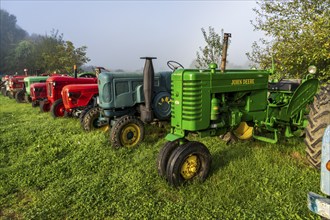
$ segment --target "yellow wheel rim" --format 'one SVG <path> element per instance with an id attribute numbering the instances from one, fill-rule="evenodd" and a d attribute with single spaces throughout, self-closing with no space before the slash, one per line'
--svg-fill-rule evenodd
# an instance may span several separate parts
<path id="1" fill-rule="evenodd" d="M 181 168 L 181 174 L 184 179 L 190 179 L 196 175 L 199 170 L 200 166 L 200 163 L 198 157 L 195 155 L 189 155 L 184 162 Z"/>
<path id="2" fill-rule="evenodd" d="M 141 134 L 139 126 L 135 124 L 127 124 L 123 129 L 121 135 L 121 143 L 126 147 L 130 147 L 134 146 L 139 142 Z"/>
<path id="3" fill-rule="evenodd" d="M 253 127 L 251 127 L 245 122 L 241 122 L 237 129 L 234 132 L 235 136 L 240 139 L 242 140 L 246 140 L 252 137 L 253 133 Z"/>

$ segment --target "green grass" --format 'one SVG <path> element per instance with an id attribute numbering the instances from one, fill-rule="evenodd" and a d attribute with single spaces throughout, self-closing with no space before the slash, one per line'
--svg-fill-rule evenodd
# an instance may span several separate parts
<path id="1" fill-rule="evenodd" d="M 84 133 L 77 119 L 67 118 L 53 119 L 49 113 L 40 113 L 38 108 L 32 108 L 30 104 L 20 104 L 0 95 L 0 219 L 65 219 L 69 218 L 80 219 L 319 219 L 309 211 L 306 204 L 306 195 L 308 191 L 319 192 L 319 173 L 308 166 L 305 157 L 303 140 L 293 139 L 274 145 L 256 141 L 243 142 L 227 145 L 218 138 L 192 138 L 204 143 L 209 149 L 212 155 L 212 165 L 210 175 L 204 183 L 193 183 L 177 189 L 170 187 L 165 180 L 158 176 L 156 168 L 156 159 L 159 151 L 165 142 L 163 130 L 148 126 L 146 141 L 136 149 L 113 149 L 109 144 L 106 133 L 98 132 Z M 157 129 L 157 133 L 151 132 Z"/>

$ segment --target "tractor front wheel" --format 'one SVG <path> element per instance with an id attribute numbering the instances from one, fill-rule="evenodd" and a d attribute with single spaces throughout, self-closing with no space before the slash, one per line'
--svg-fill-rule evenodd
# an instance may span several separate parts
<path id="1" fill-rule="evenodd" d="M 314 97 L 314 102 L 310 106 L 310 110 L 308 118 L 308 124 L 305 129 L 306 134 L 305 139 L 307 158 L 310 164 L 319 170 L 321 162 L 322 140 L 325 128 L 330 124 L 330 86 L 328 85 L 327 87 L 323 87 L 320 93 Z"/>
<path id="2" fill-rule="evenodd" d="M 52 105 L 50 111 L 53 118 L 62 117 L 64 117 L 65 111 L 65 109 L 62 99 L 59 99 L 55 101 Z"/>
<path id="3" fill-rule="evenodd" d="M 206 146 L 199 142 L 191 141 L 193 142 L 188 142 L 180 146 L 173 151 L 168 161 L 166 170 L 167 180 L 171 185 L 176 187 L 181 185 L 186 182 L 194 180 L 203 181 L 207 178 L 210 169 L 211 163 L 211 155 L 209 151 Z"/>
<path id="4" fill-rule="evenodd" d="M 40 111 L 42 112 L 46 112 L 50 111 L 50 106 L 48 102 L 46 101 L 40 101 L 39 103 Z"/>
<path id="5" fill-rule="evenodd" d="M 22 89 L 18 91 L 15 95 L 15 99 L 17 103 L 21 103 L 25 102 L 25 91 Z"/>
<path id="6" fill-rule="evenodd" d="M 179 141 L 178 140 L 176 141 L 172 141 L 166 142 L 162 149 L 160 151 L 157 158 L 157 167 L 159 176 L 166 178 L 166 170 L 169 159 L 172 153 L 179 145 Z"/>
<path id="7" fill-rule="evenodd" d="M 143 122 L 141 120 L 134 116 L 123 116 L 117 121 L 111 130 L 110 135 L 110 139 L 111 143 L 114 148 L 127 147 L 134 147 L 138 145 L 144 138 L 144 134 L 145 134 Z"/>
<path id="8" fill-rule="evenodd" d="M 37 101 L 32 101 L 31 103 L 32 107 L 36 107 L 39 106 L 39 102 Z"/>

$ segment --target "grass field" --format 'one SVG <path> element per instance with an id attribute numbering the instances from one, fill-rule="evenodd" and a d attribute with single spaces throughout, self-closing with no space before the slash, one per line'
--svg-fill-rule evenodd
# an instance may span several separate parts
<path id="1" fill-rule="evenodd" d="M 165 131 L 148 126 L 145 142 L 136 149 L 123 149 L 115 150 L 109 145 L 106 134 L 99 132 L 85 133 L 80 127 L 79 120 L 71 118 L 62 118 L 54 120 L 49 113 L 40 113 L 38 108 L 32 108 L 30 104 L 21 104 L 0 95 L 0 219 L 180 219 L 318 219 L 319 217 L 309 212 L 306 203 L 306 195 L 308 191 L 319 192 L 319 173 L 308 166 L 305 157 L 303 140 L 293 139 L 274 145 L 256 141 L 243 142 L 227 145 L 218 138 L 210 138 L 196 139 L 208 146 L 213 158 L 210 175 L 204 183 L 193 183 L 177 189 L 169 186 L 166 181 L 157 176 L 156 159 L 159 151 L 165 142 L 164 137 Z"/>

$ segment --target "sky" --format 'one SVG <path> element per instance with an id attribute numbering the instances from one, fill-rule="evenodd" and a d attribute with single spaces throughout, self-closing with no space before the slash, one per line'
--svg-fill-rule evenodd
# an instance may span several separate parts
<path id="1" fill-rule="evenodd" d="M 245 54 L 251 50 L 252 43 L 263 37 L 263 33 L 254 31 L 250 21 L 255 19 L 255 14 L 252 9 L 258 6 L 255 1 L 227 1 L 223 0 L 215 1 L 169 1 L 112 1 L 108 0 L 98 1 L 79 0 L 71 1 L 40 0 L 36 1 L 22 0 L 0 0 L 1 8 L 16 16 L 18 25 L 30 34 L 50 35 L 52 30 L 57 30 L 63 34 L 64 39 L 73 42 L 75 47 L 87 46 L 87 56 L 92 60 L 86 65 L 101 66 L 111 70 L 122 69 L 129 71 L 142 70 L 144 62 L 140 57 L 150 56 L 157 57 L 153 62 L 156 71 L 169 70 L 166 64 L 168 60 L 174 60 L 180 63 L 186 68 L 190 67 L 200 46 L 205 46 L 201 28 L 208 30 L 209 25 L 219 34 L 223 28 L 224 32 L 232 34 L 230 45 L 228 51 L 228 66 L 237 66 L 248 67 L 248 60 Z"/>

